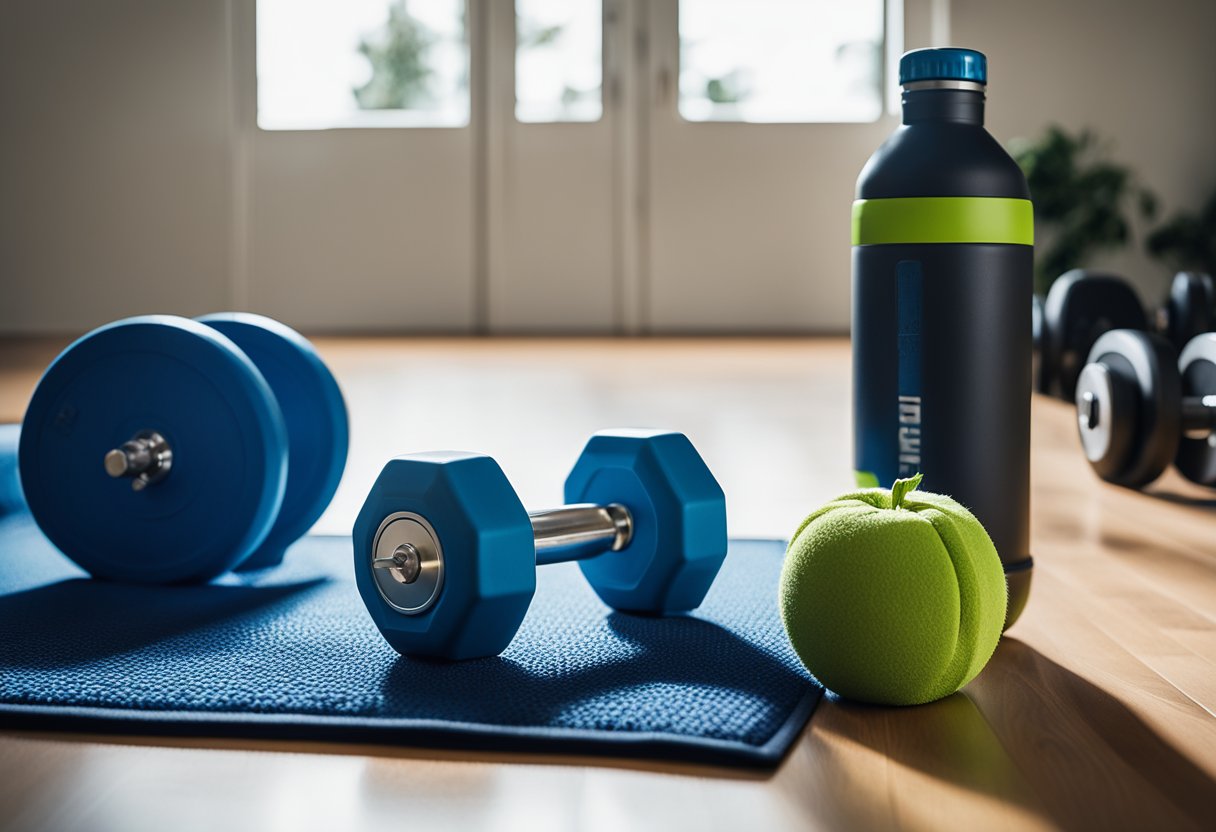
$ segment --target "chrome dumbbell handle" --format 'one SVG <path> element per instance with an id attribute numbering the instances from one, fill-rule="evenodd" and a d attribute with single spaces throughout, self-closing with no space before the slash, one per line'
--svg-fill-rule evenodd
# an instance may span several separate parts
<path id="1" fill-rule="evenodd" d="M 537 565 L 544 565 L 590 558 L 609 551 L 619 551 L 628 545 L 633 535 L 633 519 L 628 509 L 622 505 L 573 504 L 558 508 L 538 511 L 528 514 L 533 530 Z M 398 583 L 412 584 L 421 576 L 423 563 L 427 560 L 430 546 L 418 546 L 408 541 L 399 543 L 391 553 L 373 559 L 372 568 L 387 570 Z"/>
<path id="2" fill-rule="evenodd" d="M 412 512 L 395 512 L 383 520 L 374 538 L 372 564 L 374 578 L 381 596 L 397 611 L 409 615 L 425 612 L 437 599 L 444 581 L 444 561 L 443 548 L 434 529 L 424 517 Z M 633 517 L 624 505 L 573 504 L 528 514 L 533 528 L 536 563 L 542 565 L 585 559 L 627 547 L 633 536 Z"/>
<path id="3" fill-rule="evenodd" d="M 1184 397 L 1181 402 L 1181 426 L 1185 432 L 1209 432 L 1216 431 L 1216 394 L 1202 397 Z M 1103 417 L 1102 396 L 1097 392 L 1081 387 L 1077 397 L 1078 418 L 1083 430 L 1096 430 L 1102 423 Z"/>
<path id="4" fill-rule="evenodd" d="M 633 535 L 633 517 L 625 506 L 615 503 L 604 506 L 593 504 L 572 504 L 558 508 L 528 513 L 534 535 L 537 565 L 586 559 L 610 551 L 618 551 L 629 545 Z"/>
<path id="5" fill-rule="evenodd" d="M 104 466 L 107 474 L 113 478 L 131 478 L 131 489 L 137 492 L 167 477 L 172 466 L 173 452 L 167 440 L 158 432 L 151 430 L 141 430 L 118 448 L 108 451 L 104 458 Z"/>
<path id="6" fill-rule="evenodd" d="M 1216 394 L 1200 397 L 1183 397 L 1182 402 L 1182 429 L 1186 432 L 1216 431 Z"/>

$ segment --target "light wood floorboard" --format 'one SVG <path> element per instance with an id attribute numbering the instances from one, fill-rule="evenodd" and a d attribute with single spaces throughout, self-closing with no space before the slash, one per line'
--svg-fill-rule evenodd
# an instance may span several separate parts
<path id="1" fill-rule="evenodd" d="M 1216 494 L 1169 474 L 1142 494 L 1108 486 L 1092 475 L 1079 450 L 1071 409 L 1065 403 L 1035 398 L 1033 450 L 1033 551 L 1037 565 L 1030 604 L 985 671 L 964 691 L 932 705 L 906 709 L 871 708 L 827 699 L 781 767 L 768 776 L 694 767 L 547 757 L 511 757 L 303 743 L 151 740 L 9 733 L 0 736 L 0 825 L 8 828 L 113 830 L 445 828 L 546 829 L 1216 829 Z M 529 506 L 557 503 L 563 478 L 589 432 L 622 425 L 672 426 L 688 432 L 726 488 L 733 535 L 785 537 L 807 511 L 852 485 L 848 343 L 830 339 L 533 340 L 321 338 L 318 345 L 345 389 L 352 418 L 351 456 L 344 482 L 318 530 L 345 533 L 380 465 L 394 453 L 447 447 L 495 454 Z M 53 340 L 0 342 L 0 422 L 19 419 L 39 372 L 63 343 Z"/>

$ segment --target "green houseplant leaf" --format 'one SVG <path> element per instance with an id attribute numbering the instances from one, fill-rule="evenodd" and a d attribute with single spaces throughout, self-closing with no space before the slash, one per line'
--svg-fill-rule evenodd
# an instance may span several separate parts
<path id="1" fill-rule="evenodd" d="M 1025 174 L 1034 204 L 1037 243 L 1035 273 L 1036 291 L 1046 292 L 1053 280 L 1067 270 L 1085 265 L 1097 254 L 1122 247 L 1131 239 L 1131 209 L 1142 217 L 1151 219 L 1158 209 L 1155 194 L 1139 185 L 1130 169 L 1110 159 L 1108 148 L 1089 130 L 1072 133 L 1053 125 L 1037 141 L 1013 143 L 1013 156 Z"/>

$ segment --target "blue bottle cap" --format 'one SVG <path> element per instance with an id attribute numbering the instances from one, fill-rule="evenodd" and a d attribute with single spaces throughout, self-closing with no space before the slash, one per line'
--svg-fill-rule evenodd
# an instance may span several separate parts
<path id="1" fill-rule="evenodd" d="M 984 54 L 975 50 L 960 48 L 926 48 L 909 51 L 901 57 L 899 68 L 899 83 L 903 85 L 913 82 L 931 80 L 949 80 L 970 81 L 982 84 L 987 84 L 987 62 Z"/>

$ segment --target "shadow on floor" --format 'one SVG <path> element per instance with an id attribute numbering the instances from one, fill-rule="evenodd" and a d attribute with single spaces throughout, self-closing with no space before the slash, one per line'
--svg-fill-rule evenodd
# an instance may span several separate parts
<path id="1" fill-rule="evenodd" d="M 854 726 L 863 720 L 884 720 L 886 731 L 858 731 L 855 736 L 892 760 L 963 787 L 1024 806 L 1065 829 L 1180 828 L 1216 829 L 1216 780 L 1170 744 L 1118 699 L 1018 640 L 1006 637 L 981 677 L 961 693 L 926 706 L 910 708 L 875 708 L 834 699 L 828 706 L 847 710 L 845 724 Z"/>
<path id="2" fill-rule="evenodd" d="M 1163 501 L 1189 507 L 1206 508 L 1204 509 L 1216 508 L 1216 496 L 1198 496 L 1159 489 L 1153 489 L 1142 492 L 1147 495 Z"/>

